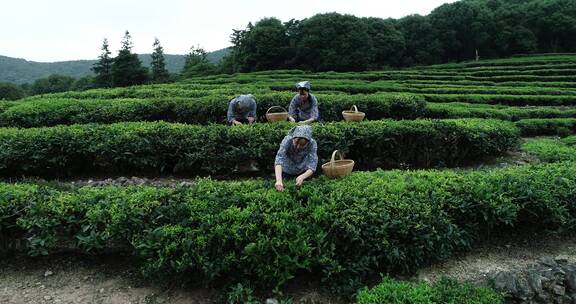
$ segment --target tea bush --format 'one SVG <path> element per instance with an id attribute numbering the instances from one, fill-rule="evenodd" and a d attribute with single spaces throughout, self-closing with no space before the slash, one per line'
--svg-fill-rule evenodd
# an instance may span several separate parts
<path id="1" fill-rule="evenodd" d="M 93 124 L 24 129 L 6 128 L 0 129 L 0 176 L 32 175 L 41 176 L 61 176 L 100 172 L 105 173 L 179 173 L 189 175 L 199 175 L 213 173 L 231 173 L 235 165 L 253 161 L 258 162 L 264 173 L 270 171 L 279 143 L 293 124 L 261 124 L 232 127 L 221 125 L 200 126 L 159 122 L 132 122 L 106 125 Z M 468 119 L 464 120 L 411 120 L 399 121 L 387 120 L 356 123 L 327 123 L 314 125 L 314 137 L 318 143 L 318 154 L 321 160 L 327 160 L 334 149 L 339 149 L 357 162 L 357 169 L 391 168 L 405 166 L 424 168 L 461 165 L 477 161 L 484 157 L 498 155 L 518 145 L 518 130 L 512 123 L 495 120 Z"/>
<path id="2" fill-rule="evenodd" d="M 420 267 L 435 261 L 442 260 L 468 248 L 483 235 L 504 226 L 522 229 L 527 225 L 535 229 L 572 229 L 576 223 L 576 209 L 573 203 L 576 198 L 576 164 L 571 162 L 479 171 L 385 171 L 357 173 L 340 180 L 314 179 L 297 190 L 290 181 L 284 193 L 275 192 L 272 180 L 229 181 L 195 180 L 191 187 L 157 188 L 149 186 L 60 188 L 48 185 L 0 183 L 0 230 L 3 234 L 28 238 L 31 255 L 47 254 L 63 246 L 96 255 L 108 246 L 121 244 L 136 257 L 144 273 L 159 280 L 173 280 L 193 274 L 200 275 L 205 283 L 244 282 L 259 288 L 280 288 L 299 273 L 313 273 L 321 276 L 326 283 L 351 292 L 360 286 L 364 278 L 379 273 L 412 273 Z"/>
<path id="3" fill-rule="evenodd" d="M 552 119 L 526 119 L 520 120 L 515 123 L 516 125 L 521 131 L 522 136 L 532 136 L 553 135 L 566 136 L 572 134 L 576 132 L 576 118 L 554 118 Z"/>
<path id="4" fill-rule="evenodd" d="M 0 113 L 0 126 L 9 127 L 40 127 L 47 126 L 94 123 L 110 123 L 132 121 L 164 121 L 194 124 L 225 123 L 228 101 L 233 97 L 221 95 L 212 95 L 208 97 L 197 98 L 112 99 L 39 99 L 22 102 L 7 109 Z M 344 95 L 318 95 L 319 107 L 323 121 L 342 121 L 342 110 L 348 110 L 355 104 L 362 111 L 367 113 L 366 119 L 377 120 L 385 118 L 404 119 L 413 119 L 422 116 L 425 106 L 424 98 L 418 96 L 397 94 L 393 95 L 379 95 L 350 96 Z M 294 94 L 288 93 L 256 94 L 258 109 L 257 113 L 261 121 L 265 121 L 265 114 L 268 108 L 278 105 L 288 109 L 288 105 Z"/>
<path id="5" fill-rule="evenodd" d="M 448 279 L 444 279 L 432 285 L 424 283 L 413 283 L 397 281 L 389 278 L 384 278 L 382 282 L 376 286 L 370 289 L 365 288 L 360 290 L 356 298 L 358 304 L 380 304 L 384 303 L 395 304 L 425 304 L 448 303 L 487 304 L 493 304 L 504 303 L 504 299 L 502 295 L 493 290 L 486 288 L 477 288 L 468 283 L 459 283 Z"/>

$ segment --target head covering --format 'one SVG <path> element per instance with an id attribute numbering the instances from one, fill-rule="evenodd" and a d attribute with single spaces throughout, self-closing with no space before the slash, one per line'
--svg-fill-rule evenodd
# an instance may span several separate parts
<path id="1" fill-rule="evenodd" d="M 310 82 L 308 81 L 303 81 L 301 82 L 300 82 L 296 84 L 296 88 L 299 90 L 301 89 L 305 89 L 309 91 L 311 87 Z"/>
<path id="2" fill-rule="evenodd" d="M 248 110 L 255 101 L 253 95 L 249 94 L 247 95 L 241 95 L 237 97 L 238 105 L 237 103 L 238 110 Z"/>
<path id="3" fill-rule="evenodd" d="M 297 137 L 307 139 L 305 140 L 311 141 L 312 137 L 312 127 L 308 125 L 303 125 L 299 126 L 296 126 L 291 129 L 287 134 L 293 138 Z"/>

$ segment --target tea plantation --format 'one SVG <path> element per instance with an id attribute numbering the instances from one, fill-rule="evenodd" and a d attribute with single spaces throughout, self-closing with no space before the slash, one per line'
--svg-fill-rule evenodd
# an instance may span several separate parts
<path id="1" fill-rule="evenodd" d="M 26 239 L 29 255 L 46 255 L 64 248 L 82 253 L 98 254 L 115 245 L 132 255 L 146 277 L 165 282 L 192 276 L 211 286 L 235 286 L 239 283 L 259 291 L 280 293 L 289 282 L 303 275 L 318 277 L 322 285 L 337 294 L 352 295 L 376 275 L 410 275 L 422 267 L 466 251 L 486 235 L 504 229 L 540 229 L 570 231 L 576 224 L 576 107 L 576 54 L 547 54 L 393 70 L 345 73 L 286 70 L 191 78 L 177 83 L 40 95 L 18 101 L 0 101 L 0 233 L 4 240 Z M 310 80 L 313 94 L 318 98 L 322 121 L 313 125 L 320 163 L 327 162 L 335 148 L 356 161 L 355 173 L 343 179 L 327 180 L 318 169 L 316 177 L 298 189 L 289 181 L 286 192 L 275 192 L 272 175 L 275 152 L 291 124 L 266 122 L 264 116 L 269 106 L 288 106 L 297 81 Z M 438 286 L 408 285 L 385 279 L 380 286 L 358 292 L 358 303 L 386 303 L 399 289 L 430 302 L 459 300 L 445 297 L 472 294 L 466 303 L 493 303 L 503 300 L 491 290 L 469 291 L 471 287 L 441 281 Z M 192 184 L 170 187 L 128 186 L 77 187 L 51 180 L 123 175 L 198 177 Z M 256 125 L 228 127 L 224 123 L 228 101 L 239 94 L 253 94 L 257 100 L 259 121 Z M 483 163 L 521 150 L 540 159 L 539 163 L 484 168 Z M 367 114 L 364 122 L 343 123 L 341 112 L 354 105 Z M 248 178 L 232 171 L 236 164 L 254 161 L 260 170 Z"/>

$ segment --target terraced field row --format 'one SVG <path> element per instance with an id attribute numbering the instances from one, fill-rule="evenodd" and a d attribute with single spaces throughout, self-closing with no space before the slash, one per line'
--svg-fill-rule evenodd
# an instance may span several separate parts
<path id="1" fill-rule="evenodd" d="M 302 71 L 276 71 L 192 78 L 178 83 L 42 95 L 14 102 L 0 102 L 0 174 L 6 182 L 0 184 L 0 230 L 5 238 L 25 240 L 29 255 L 51 254 L 63 247 L 95 255 L 113 246 L 120 246 L 138 262 L 145 275 L 169 281 L 193 275 L 206 284 L 246 284 L 258 288 L 282 290 L 297 274 L 319 277 L 324 284 L 353 291 L 377 273 L 410 274 L 425 265 L 448 258 L 467 249 L 486 236 L 501 229 L 553 229 L 571 232 L 576 221 L 576 153 L 574 147 L 576 128 L 576 54 L 557 54 L 424 67 L 395 71 L 374 71 L 359 73 L 310 73 Z M 294 82 L 308 79 L 317 98 L 323 121 L 313 124 L 313 136 L 317 141 L 320 164 L 327 161 L 335 148 L 357 162 L 356 173 L 337 181 L 318 176 L 299 188 L 287 181 L 285 192 L 276 192 L 270 175 L 277 146 L 293 123 L 265 123 L 264 115 L 269 106 L 287 106 L 293 95 Z M 33 181 L 29 178 L 66 179 L 115 176 L 120 175 L 195 177 L 192 182 L 177 187 L 117 186 L 81 186 Z M 230 98 L 250 92 L 258 102 L 258 124 L 230 127 L 223 123 Z M 550 163 L 475 170 L 486 161 L 522 151 Z M 366 121 L 358 123 L 342 122 L 341 112 L 354 105 L 366 113 Z M 238 165 L 254 163 L 258 180 L 235 175 Z M 520 138 L 546 135 L 552 138 Z M 234 179 L 216 181 L 206 177 Z"/>

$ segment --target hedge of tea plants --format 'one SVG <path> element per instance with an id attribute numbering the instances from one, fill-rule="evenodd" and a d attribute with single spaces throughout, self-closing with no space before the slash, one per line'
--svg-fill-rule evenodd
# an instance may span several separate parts
<path id="1" fill-rule="evenodd" d="M 322 283 L 350 294 L 378 273 L 411 274 L 421 267 L 465 251 L 482 238 L 501 229 L 537 229 L 572 231 L 576 224 L 576 187 L 574 137 L 527 140 L 522 149 L 548 163 L 495 169 L 438 170 L 434 169 L 481 163 L 483 159 L 518 149 L 520 136 L 569 136 L 576 132 L 576 54 L 555 54 L 391 70 L 344 73 L 291 70 L 197 77 L 174 83 L 40 95 L 12 102 L 0 101 L 0 174 L 6 181 L 0 184 L 0 237 L 26 240 L 30 255 L 44 255 L 65 249 L 95 255 L 111 247 L 119 247 L 132 256 L 146 276 L 165 282 L 194 277 L 206 285 L 237 284 L 279 290 L 300 274 L 320 278 Z M 356 161 L 357 172 L 341 181 L 315 177 L 299 189 L 289 180 L 284 193 L 274 191 L 274 181 L 269 175 L 279 142 L 292 125 L 286 123 L 228 127 L 223 122 L 228 101 L 238 94 L 254 94 L 258 103 L 260 120 L 270 105 L 287 106 L 294 93 L 294 83 L 308 79 L 320 105 L 323 121 L 313 125 L 321 163 L 326 162 L 335 148 Z M 85 176 L 140 175 L 224 176 L 234 179 L 236 165 L 255 161 L 263 179 L 217 181 L 207 178 L 196 178 L 190 186 L 160 188 L 144 186 L 75 187 L 65 183 L 8 182 L 31 176 L 72 179 Z M 391 292 L 402 291 L 396 301 L 419 295 L 424 303 L 465 300 L 472 303 L 501 302 L 501 298 L 490 292 L 444 282 L 434 286 L 410 285 L 385 281 L 374 289 L 360 291 L 359 303 L 386 302 Z M 341 123 L 341 111 L 356 105 L 369 119 L 361 123 Z M 379 171 L 393 167 L 411 170 Z"/>
<path id="2" fill-rule="evenodd" d="M 122 245 L 127 252 L 134 255 L 144 274 L 159 280 L 174 280 L 195 274 L 208 284 L 247 282 L 259 288 L 280 288 L 298 274 L 309 273 L 321 276 L 326 284 L 352 290 L 360 285 L 366 277 L 380 273 L 410 273 L 427 264 L 448 258 L 470 247 L 483 235 L 506 226 L 521 229 L 527 225 L 534 229 L 571 229 L 576 222 L 576 209 L 573 203 L 576 198 L 576 164 L 571 162 L 471 171 L 384 171 L 357 173 L 340 180 L 314 179 L 297 190 L 290 181 L 284 193 L 275 192 L 273 181 L 259 180 L 237 181 L 216 181 L 198 178 L 190 187 L 160 188 L 142 186 L 120 187 L 113 186 L 72 188 L 28 183 L 0 183 L 0 229 L 5 237 L 29 239 L 29 254 L 41 255 L 67 248 L 82 252 L 96 254 L 109 247 Z"/>
<path id="3" fill-rule="evenodd" d="M 82 175 L 88 173 L 106 173 L 110 174 L 131 173 L 176 173 L 190 175 L 203 175 L 211 173 L 231 173 L 235 165 L 253 161 L 257 162 L 265 173 L 270 171 L 280 142 L 293 125 L 288 123 L 230 127 L 223 125 L 191 125 L 160 122 L 134 122 L 105 125 L 93 124 L 22 129 L 10 128 L 0 128 L 0 175 L 5 176 L 31 175 L 52 177 Z M 357 162 L 357 169 L 394 168 L 406 166 L 417 168 L 456 166 L 478 161 L 484 157 L 499 155 L 517 146 L 519 133 L 513 123 L 496 120 L 406 120 L 402 121 L 386 120 L 357 123 L 329 123 L 314 125 L 314 136 L 318 144 L 318 154 L 321 160 L 328 160 L 333 150 L 338 149 Z"/>

